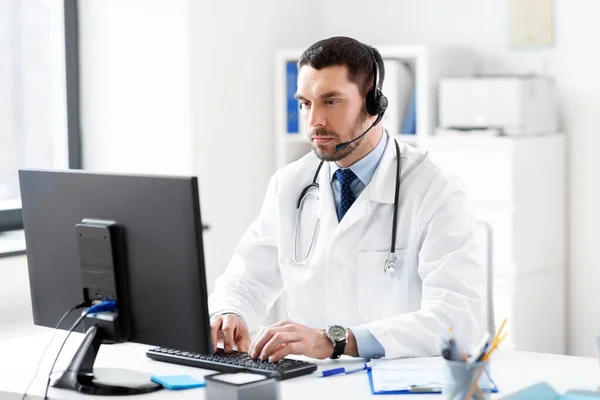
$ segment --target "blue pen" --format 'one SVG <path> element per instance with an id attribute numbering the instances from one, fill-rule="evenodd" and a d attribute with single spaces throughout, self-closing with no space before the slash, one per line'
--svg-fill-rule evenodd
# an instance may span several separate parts
<path id="1" fill-rule="evenodd" d="M 317 371 L 313 373 L 315 376 L 322 377 L 326 377 L 334 375 L 343 374 L 349 374 L 369 369 L 372 365 L 372 363 L 368 362 L 362 365 L 357 367 L 351 368 L 340 367 L 327 370 Z"/>

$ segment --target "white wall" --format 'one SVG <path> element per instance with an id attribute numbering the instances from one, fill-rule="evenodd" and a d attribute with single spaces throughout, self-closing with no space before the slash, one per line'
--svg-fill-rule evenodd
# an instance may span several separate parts
<path id="1" fill-rule="evenodd" d="M 447 46 L 466 47 L 474 49 L 477 65 L 476 72 L 487 73 L 504 73 L 551 72 L 553 56 L 552 50 L 514 51 L 507 48 L 509 34 L 508 27 L 508 9 L 506 0 L 419 0 L 371 0 L 368 6 L 358 0 L 329 0 L 323 3 L 325 8 L 323 14 L 328 17 L 323 25 L 323 36 L 350 36 L 372 45 L 385 44 L 431 44 Z"/>
<path id="2" fill-rule="evenodd" d="M 268 181 L 274 170 L 273 117 L 273 78 L 274 50 L 279 47 L 306 45 L 319 38 L 319 20 L 312 16 L 314 1 L 296 3 L 271 0 L 259 0 L 250 2 L 241 1 L 231 2 L 191 1 L 193 126 L 194 172 L 199 176 L 202 216 L 212 229 L 204 235 L 208 287 L 210 292 L 216 278 L 225 268 L 240 237 L 258 213 Z"/>
<path id="3" fill-rule="evenodd" d="M 600 255 L 598 243 L 600 236 L 600 187 L 598 176 L 600 169 L 600 158 L 597 153 L 600 146 L 600 115 L 598 111 L 600 106 L 600 57 L 597 40 L 600 35 L 600 26 L 596 17 L 600 12 L 600 3 L 594 0 L 558 0 L 557 5 L 557 44 L 555 57 L 558 83 L 561 94 L 565 125 L 569 134 L 570 184 L 570 246 L 569 269 L 569 349 L 571 354 L 592 356 L 596 354 L 593 338 L 596 332 L 600 330 Z"/>
<path id="4" fill-rule="evenodd" d="M 191 137 L 189 4 L 187 0 L 110 0 L 79 2 L 81 106 L 84 169 L 141 173 L 190 174 L 192 170 Z"/>
<path id="5" fill-rule="evenodd" d="M 3 279 L 0 280 L 0 340 L 6 338 L 18 335 L 33 323 L 30 294 L 28 269 L 27 268 L 25 256 L 13 256 L 15 257 L 0 258 L 0 270 L 3 274 Z"/>

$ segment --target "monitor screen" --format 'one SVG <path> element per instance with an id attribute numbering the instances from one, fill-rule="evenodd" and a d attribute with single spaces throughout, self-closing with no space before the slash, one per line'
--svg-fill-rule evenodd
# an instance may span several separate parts
<path id="1" fill-rule="evenodd" d="M 76 238 L 76 227 L 84 221 L 111 221 L 117 226 L 122 246 L 115 250 L 121 253 L 122 276 L 117 283 L 128 302 L 126 315 L 127 335 L 124 340 L 206 354 L 211 352 L 209 319 L 202 239 L 202 230 L 197 179 L 193 177 L 176 177 L 108 174 L 81 171 L 19 170 L 34 324 L 54 327 L 64 312 L 84 300 L 85 274 L 95 271 L 86 267 L 81 252 L 93 251 L 93 247 Z M 73 314 L 62 326 L 68 328 L 78 316 Z"/>

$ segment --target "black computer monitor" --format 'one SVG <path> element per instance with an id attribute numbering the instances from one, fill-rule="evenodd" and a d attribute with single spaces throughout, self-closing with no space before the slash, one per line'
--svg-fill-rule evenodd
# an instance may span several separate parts
<path id="1" fill-rule="evenodd" d="M 174 177 L 95 173 L 82 171 L 20 170 L 19 175 L 34 324 L 54 327 L 65 311 L 85 300 L 114 299 L 117 303 L 117 317 L 113 320 L 99 319 L 87 321 L 103 328 L 101 338 L 116 341 L 131 341 L 205 354 L 211 354 L 211 346 L 198 185 L 196 177 Z M 78 316 L 74 315 L 63 324 L 68 328 Z"/>

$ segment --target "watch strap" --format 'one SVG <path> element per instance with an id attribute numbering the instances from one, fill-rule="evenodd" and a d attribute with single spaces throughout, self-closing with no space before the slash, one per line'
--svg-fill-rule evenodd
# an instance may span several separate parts
<path id="1" fill-rule="evenodd" d="M 346 345 L 346 340 L 342 340 L 344 341 L 336 341 L 332 344 L 334 344 L 334 350 L 331 359 L 336 359 L 342 357 L 340 356 L 344 354 L 344 352 Z"/>

